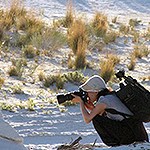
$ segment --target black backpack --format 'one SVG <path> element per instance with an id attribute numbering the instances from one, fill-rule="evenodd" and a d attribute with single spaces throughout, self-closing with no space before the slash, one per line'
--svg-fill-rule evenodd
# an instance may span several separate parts
<path id="1" fill-rule="evenodd" d="M 130 76 L 126 77 L 124 71 L 118 71 L 120 72 L 116 73 L 117 79 L 118 77 L 121 81 L 123 77 L 124 79 L 124 83 L 120 83 L 120 88 L 117 90 L 115 92 L 117 96 L 126 106 L 134 115 L 133 118 L 143 122 L 149 122 L 150 120 L 150 92 L 147 90 L 134 79 Z M 117 113 L 121 114 L 125 116 L 126 114 L 119 112 L 112 111 L 112 113 Z"/>

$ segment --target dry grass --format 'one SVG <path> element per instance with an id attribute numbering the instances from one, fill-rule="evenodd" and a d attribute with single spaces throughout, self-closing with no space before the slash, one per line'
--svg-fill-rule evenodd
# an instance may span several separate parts
<path id="1" fill-rule="evenodd" d="M 67 39 L 65 34 L 60 31 L 56 28 L 45 28 L 47 29 L 43 29 L 41 33 L 38 33 L 33 36 L 32 35 L 31 41 L 32 45 L 33 45 L 39 49 L 50 50 L 54 50 L 58 49 L 62 47 L 66 44 L 66 39 Z"/>
<path id="2" fill-rule="evenodd" d="M 134 70 L 136 64 L 136 60 L 135 55 L 134 57 L 131 53 L 130 64 L 127 66 L 129 70 Z"/>
<path id="3" fill-rule="evenodd" d="M 110 54 L 108 56 L 107 54 L 107 59 L 102 61 L 100 64 L 100 75 L 105 81 L 106 82 L 107 82 L 112 79 L 112 77 L 114 74 L 114 69 L 115 65 L 117 65 L 120 61 L 120 59 L 116 56 L 118 55 Z"/>
<path id="4" fill-rule="evenodd" d="M 71 27 L 68 30 L 68 43 L 74 54 L 76 55 L 78 50 L 80 49 L 84 50 L 82 49 L 85 49 L 88 43 L 88 35 L 85 23 L 82 19 L 77 19 L 79 20 L 75 20 Z"/>
<path id="5" fill-rule="evenodd" d="M 116 23 L 117 21 L 117 17 L 115 17 L 112 19 L 112 23 Z"/>
<path id="6" fill-rule="evenodd" d="M 16 76 L 21 77 L 24 71 L 24 67 L 22 67 L 26 65 L 23 59 L 15 59 L 17 60 L 12 60 L 12 66 L 9 67 L 8 74 L 11 76 Z"/>
<path id="7" fill-rule="evenodd" d="M 23 47 L 21 46 L 24 45 L 30 42 L 30 38 L 35 34 L 41 32 L 45 25 L 41 20 L 37 19 L 32 11 L 26 11 L 26 9 L 22 6 L 21 1 L 17 0 L 13 0 L 10 6 L 10 8 L 5 11 L 1 11 L 0 26 L 3 31 L 5 30 L 7 31 L 11 30 L 11 32 L 19 33 L 17 32 L 20 30 L 21 30 L 25 33 L 24 34 L 22 37 L 20 34 L 16 35 L 20 37 L 15 37 L 16 40 L 16 38 L 18 39 L 17 44 L 17 46 Z M 13 32 L 12 30 L 13 28 Z"/>
<path id="8" fill-rule="evenodd" d="M 110 31 L 103 36 L 103 41 L 107 44 L 112 42 L 116 42 L 115 41 L 117 37 L 117 33 L 114 31 Z"/>
<path id="9" fill-rule="evenodd" d="M 31 45 L 26 45 L 26 46 L 22 48 L 23 55 L 28 58 L 34 58 L 37 54 L 37 49 Z"/>
<path id="10" fill-rule="evenodd" d="M 58 89 L 62 89 L 64 87 L 65 79 L 64 81 L 64 76 L 60 74 L 56 74 L 58 75 L 51 75 L 45 76 L 45 78 L 43 80 L 43 84 L 46 88 L 47 87 L 51 86 L 55 84 Z"/>
<path id="11" fill-rule="evenodd" d="M 104 60 L 106 61 L 102 61 L 100 64 L 100 68 L 101 68 L 100 72 L 100 76 L 106 81 L 104 82 L 108 82 L 110 79 L 111 81 L 111 79 L 114 74 L 114 64 L 110 61 L 112 60 Z"/>
<path id="12" fill-rule="evenodd" d="M 104 14 L 97 12 L 94 17 L 93 21 L 92 22 L 92 26 L 94 30 L 96 36 L 101 37 L 103 37 L 105 35 L 108 28 L 108 23 L 107 18 Z"/>
<path id="13" fill-rule="evenodd" d="M 113 65 L 114 66 L 118 64 L 119 64 L 120 60 L 118 56 L 114 54 L 108 54 L 107 57 L 108 61 L 111 61 Z"/>
<path id="14" fill-rule="evenodd" d="M 4 83 L 5 79 L 4 78 L 0 76 L 0 90 L 1 88 Z"/>
<path id="15" fill-rule="evenodd" d="M 82 45 L 79 41 L 78 45 L 78 49 L 76 54 L 75 59 L 74 65 L 76 69 L 82 69 L 87 66 L 86 58 L 85 54 L 86 56 L 85 52 L 86 48 L 86 43 L 82 43 Z"/>
<path id="16" fill-rule="evenodd" d="M 135 44 L 134 47 L 134 49 L 131 55 L 132 55 L 136 58 L 140 58 L 141 59 L 143 57 L 147 57 L 149 55 L 150 51 L 148 48 L 149 47 L 143 44 Z"/>
<path id="17" fill-rule="evenodd" d="M 65 18 L 63 21 L 63 26 L 68 28 L 69 27 L 73 24 L 75 14 L 73 10 L 72 1 L 73 0 L 68 0 L 67 6 L 67 10 Z"/>
<path id="18" fill-rule="evenodd" d="M 130 19 L 129 21 L 129 25 L 134 28 L 135 26 L 140 25 L 138 24 L 142 21 L 135 19 Z"/>
<path id="19" fill-rule="evenodd" d="M 135 31 L 131 34 L 133 34 L 133 37 L 132 42 L 135 43 L 139 43 L 140 38 L 140 34 L 137 32 Z"/>
<path id="20" fill-rule="evenodd" d="M 119 31 L 124 34 L 127 35 L 128 34 L 130 30 L 129 26 L 127 26 L 123 24 L 121 24 L 119 28 Z"/>

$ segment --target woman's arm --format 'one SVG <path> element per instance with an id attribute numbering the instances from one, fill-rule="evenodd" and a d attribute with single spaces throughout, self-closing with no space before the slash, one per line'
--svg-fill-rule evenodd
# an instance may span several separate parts
<path id="1" fill-rule="evenodd" d="M 93 108 L 94 109 L 90 112 L 89 113 L 85 107 L 85 105 L 83 101 L 81 101 L 80 104 L 80 106 L 83 118 L 86 123 L 90 123 L 93 118 L 98 114 L 102 114 L 105 110 L 106 106 L 106 104 L 102 103 L 103 104 L 98 104 Z"/>
<path id="2" fill-rule="evenodd" d="M 79 96 L 73 95 L 75 98 L 71 101 L 80 103 L 80 107 L 84 121 L 87 123 L 91 123 L 89 122 L 98 114 L 102 114 L 105 110 L 106 106 L 107 105 L 103 103 L 99 104 L 98 104 L 94 107 L 93 108 L 90 113 L 89 111 L 88 113 L 88 109 L 87 111 L 85 104 Z"/>

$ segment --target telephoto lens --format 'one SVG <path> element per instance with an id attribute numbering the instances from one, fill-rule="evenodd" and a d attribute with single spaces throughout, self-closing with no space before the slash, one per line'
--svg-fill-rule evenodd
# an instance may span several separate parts
<path id="1" fill-rule="evenodd" d="M 71 95 L 73 94 L 81 97 L 81 98 L 85 103 L 87 100 L 87 92 L 86 92 L 81 89 L 77 90 L 79 91 L 75 91 L 65 94 L 61 93 L 63 94 L 58 94 L 57 96 L 57 100 L 59 104 L 61 104 L 65 102 L 73 99 L 75 97 Z"/>
<path id="2" fill-rule="evenodd" d="M 67 93 L 69 94 L 61 94 L 57 95 L 57 100 L 59 104 L 61 104 L 65 102 L 73 99 L 74 97 L 70 94 L 72 93 Z"/>

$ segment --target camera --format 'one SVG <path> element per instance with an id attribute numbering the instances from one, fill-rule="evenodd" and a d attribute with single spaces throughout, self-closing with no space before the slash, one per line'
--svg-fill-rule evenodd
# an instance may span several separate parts
<path id="1" fill-rule="evenodd" d="M 76 95 L 80 97 L 81 97 L 81 98 L 85 103 L 87 100 L 87 92 L 83 91 L 81 88 L 77 91 L 70 92 L 66 94 L 58 94 L 57 96 L 57 100 L 59 104 L 61 104 L 65 102 L 73 99 L 75 97 L 73 96 L 72 95 L 72 94 Z"/>
<path id="2" fill-rule="evenodd" d="M 125 71 L 123 70 L 118 71 L 116 74 L 115 74 L 118 79 L 119 77 L 119 81 L 120 80 L 125 77 Z"/>

